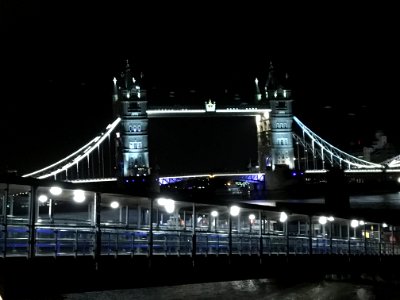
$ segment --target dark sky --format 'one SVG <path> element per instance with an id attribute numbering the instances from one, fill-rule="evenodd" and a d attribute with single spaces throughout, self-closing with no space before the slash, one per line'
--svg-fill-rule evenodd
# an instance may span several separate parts
<path id="1" fill-rule="evenodd" d="M 370 6 L 364 3 L 362 7 L 286 7 L 282 8 L 264 7 L 219 7 L 204 4 L 179 7 L 89 7 L 55 4 L 51 6 L 39 1 L 1 2 L 0 31 L 2 37 L 0 57 L 1 89 L 1 132 L 0 169 L 17 169 L 21 174 L 47 165 L 75 150 L 101 131 L 112 121 L 111 106 L 111 94 L 112 78 L 121 71 L 124 59 L 128 58 L 135 71 L 144 73 L 147 89 L 158 97 L 149 99 L 150 103 L 196 102 L 184 96 L 177 99 L 167 98 L 170 90 L 182 95 L 193 89 L 197 91 L 199 100 L 210 97 L 218 99 L 226 88 L 231 93 L 238 93 L 245 102 L 251 97 L 253 78 L 266 76 L 269 60 L 273 60 L 276 66 L 288 73 L 292 80 L 295 99 L 294 114 L 314 131 L 333 144 L 345 147 L 352 141 L 370 139 L 376 129 L 383 129 L 391 142 L 398 142 L 396 105 L 399 74 L 398 18 L 394 16 L 395 8 Z"/>

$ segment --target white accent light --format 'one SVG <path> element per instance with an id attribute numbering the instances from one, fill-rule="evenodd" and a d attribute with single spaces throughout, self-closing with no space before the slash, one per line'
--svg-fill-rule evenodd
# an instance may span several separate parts
<path id="1" fill-rule="evenodd" d="M 328 217 L 327 219 L 329 222 L 333 222 L 334 221 L 334 217 L 332 216 Z"/>
<path id="2" fill-rule="evenodd" d="M 212 217 L 217 217 L 218 216 L 218 212 L 216 211 L 212 211 L 211 214 Z"/>

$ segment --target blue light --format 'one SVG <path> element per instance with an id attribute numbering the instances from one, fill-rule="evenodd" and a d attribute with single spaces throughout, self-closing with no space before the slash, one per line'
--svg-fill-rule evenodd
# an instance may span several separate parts
<path id="1" fill-rule="evenodd" d="M 135 182 L 134 178 L 133 180 L 132 178 L 131 182 Z"/>
<path id="2" fill-rule="evenodd" d="M 298 174 L 296 172 L 292 172 L 292 176 L 296 176 Z"/>

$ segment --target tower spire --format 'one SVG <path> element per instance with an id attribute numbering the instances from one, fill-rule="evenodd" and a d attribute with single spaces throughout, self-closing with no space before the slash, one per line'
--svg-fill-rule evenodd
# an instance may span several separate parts
<path id="1" fill-rule="evenodd" d="M 126 63 L 125 70 L 123 74 L 122 75 L 124 78 L 124 88 L 129 89 L 129 90 L 133 87 L 134 79 L 132 75 L 128 59 L 127 58 Z"/>
<path id="2" fill-rule="evenodd" d="M 258 82 L 259 84 L 258 78 L 255 78 L 255 100 L 257 104 L 260 100 L 261 102 L 261 94 L 259 86 Z"/>
<path id="3" fill-rule="evenodd" d="M 272 61 L 270 61 L 268 76 L 266 83 L 266 90 L 269 91 L 277 90 L 278 86 L 278 81 L 276 75 L 276 74 Z"/>
<path id="4" fill-rule="evenodd" d="M 116 101 L 118 101 L 118 93 L 117 80 L 115 76 L 113 79 L 113 95 L 112 95 L 114 103 Z"/>

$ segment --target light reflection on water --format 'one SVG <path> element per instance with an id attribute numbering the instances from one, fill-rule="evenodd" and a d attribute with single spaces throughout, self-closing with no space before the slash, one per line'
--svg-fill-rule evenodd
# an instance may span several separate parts
<path id="1" fill-rule="evenodd" d="M 373 195 L 351 196 L 350 199 L 350 203 L 351 207 L 358 208 L 389 208 L 400 209 L 400 193 L 387 193 L 389 194 Z"/>
<path id="2" fill-rule="evenodd" d="M 400 192 L 396 193 L 392 193 L 372 195 L 364 195 L 350 196 L 349 199 L 351 208 L 387 208 L 400 209 Z M 300 199 L 292 198 L 294 199 L 278 200 L 274 199 L 268 200 L 250 200 L 244 202 L 251 204 L 256 204 L 262 206 L 275 206 L 280 203 L 284 203 L 286 202 L 290 203 L 305 204 L 324 204 L 325 202 L 324 197 L 317 197 L 315 198 Z"/>

